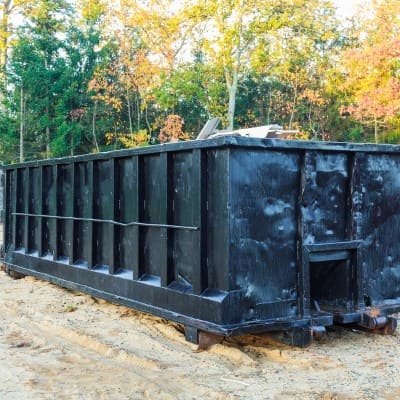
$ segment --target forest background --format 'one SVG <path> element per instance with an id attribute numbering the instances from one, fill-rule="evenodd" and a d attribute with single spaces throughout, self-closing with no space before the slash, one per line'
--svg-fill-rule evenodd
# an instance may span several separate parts
<path id="1" fill-rule="evenodd" d="M 0 0 L 0 160 L 5 163 L 102 151 L 194 138 L 208 119 L 222 116 L 222 127 L 227 130 L 277 123 L 288 129 L 298 129 L 300 139 L 388 143 L 400 143 L 400 0 L 371 0 L 370 5 L 349 18 L 339 17 L 331 0 L 87 0 Z"/>

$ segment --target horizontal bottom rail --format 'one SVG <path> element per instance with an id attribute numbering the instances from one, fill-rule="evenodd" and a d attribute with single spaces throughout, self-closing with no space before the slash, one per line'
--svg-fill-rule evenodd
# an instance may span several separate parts
<path id="1" fill-rule="evenodd" d="M 220 325 L 209 321 L 201 320 L 136 300 L 121 296 L 105 291 L 100 290 L 83 284 L 63 279 L 59 277 L 20 266 L 8 262 L 4 262 L 11 270 L 43 280 L 65 288 L 85 293 L 95 297 L 102 298 L 108 301 L 126 306 L 142 312 L 148 313 L 203 331 L 222 335 L 227 337 L 248 334 L 253 334 L 277 331 L 284 331 L 296 328 L 306 328 L 317 323 L 324 322 L 328 325 L 332 324 L 333 320 L 327 320 L 325 316 L 323 321 L 318 321 L 318 318 L 289 318 L 274 320 L 259 320 L 242 322 L 237 324 Z"/>

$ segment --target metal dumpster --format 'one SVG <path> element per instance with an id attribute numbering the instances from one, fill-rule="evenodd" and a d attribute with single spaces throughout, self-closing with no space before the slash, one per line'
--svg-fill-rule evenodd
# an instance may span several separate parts
<path id="1" fill-rule="evenodd" d="M 187 339 L 197 341 L 200 332 L 210 332 L 226 336 L 280 330 L 287 331 L 293 344 L 302 345 L 309 343 L 312 334 L 334 323 L 352 323 L 368 329 L 395 330 L 396 320 L 389 315 L 400 310 L 400 146 L 289 141 L 228 136 L 213 139 L 10 165 L 5 167 L 5 263 L 8 270 L 30 275 L 180 322 L 185 326 Z"/>
<path id="2" fill-rule="evenodd" d="M 4 178 L 4 172 L 2 168 L 0 168 L 0 259 L 3 255 L 4 247 L 4 225 L 3 221 L 4 217 L 4 204 L 3 200 L 4 188 L 5 179 Z"/>

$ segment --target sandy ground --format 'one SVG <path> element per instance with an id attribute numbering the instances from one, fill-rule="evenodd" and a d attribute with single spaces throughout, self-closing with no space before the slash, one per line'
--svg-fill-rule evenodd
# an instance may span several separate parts
<path id="1" fill-rule="evenodd" d="M 4 273 L 0 273 L 0 400 L 41 399 L 158 399 L 272 399 L 276 400 L 305 399 L 337 400 L 348 399 L 400 399 L 400 334 L 389 336 L 371 335 L 338 328 L 329 332 L 326 338 L 306 349 L 291 348 L 278 343 L 271 336 L 249 336 L 226 340 L 206 351 L 198 352 L 196 346 L 185 341 L 181 326 L 79 293 L 66 290 L 30 277 L 14 281 Z"/>

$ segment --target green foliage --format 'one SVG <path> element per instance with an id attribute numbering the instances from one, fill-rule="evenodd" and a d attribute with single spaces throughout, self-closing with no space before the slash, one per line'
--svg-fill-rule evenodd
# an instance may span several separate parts
<path id="1" fill-rule="evenodd" d="M 386 143 L 400 143 L 399 52 L 400 22 L 395 16 L 400 12 L 398 1 L 374 2 L 373 12 L 364 18 L 356 17 L 351 25 L 341 26 L 330 0 L 284 0 L 280 2 L 253 0 L 247 2 L 207 1 L 175 2 L 171 0 L 145 2 L 122 0 L 118 2 L 101 0 L 26 0 L 18 2 L 17 9 L 23 20 L 19 28 L 8 32 L 0 31 L 3 74 L 0 80 L 4 97 L 0 101 L 0 156 L 4 162 L 18 161 L 22 137 L 24 160 L 54 157 L 151 144 L 161 141 L 195 137 L 209 117 L 222 117 L 223 126 L 247 127 L 275 123 L 300 130 L 303 137 L 315 139 L 358 142 L 374 140 L 379 131 L 379 141 Z M 174 125 L 171 116 L 179 117 L 182 125 L 179 129 Z"/>
<path id="2" fill-rule="evenodd" d="M 156 101 L 165 114 L 176 114 L 184 116 L 186 132 L 191 132 L 194 137 L 201 129 L 203 124 L 210 118 L 223 115 L 225 109 L 225 105 L 222 100 L 225 94 L 225 85 L 223 75 L 219 75 L 207 65 L 205 65 L 201 62 L 196 62 L 192 64 L 183 64 L 169 75 L 163 74 L 161 84 L 154 92 Z"/>
<path id="3" fill-rule="evenodd" d="M 5 164 L 11 163 L 17 161 L 18 147 L 18 142 L 17 138 L 14 133 L 16 129 L 16 123 L 15 119 L 1 115 L 0 116 L 0 133 L 1 131 L 0 140 L 0 160 Z"/>

